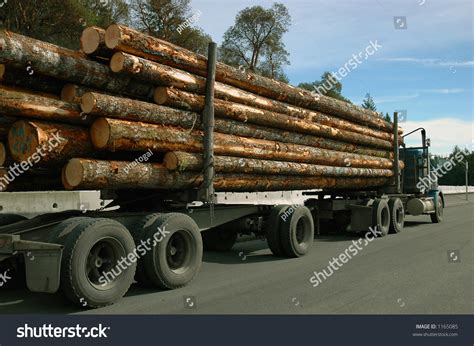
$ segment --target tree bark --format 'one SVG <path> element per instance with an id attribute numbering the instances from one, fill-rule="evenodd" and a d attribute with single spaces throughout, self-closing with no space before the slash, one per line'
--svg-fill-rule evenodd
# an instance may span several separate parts
<path id="1" fill-rule="evenodd" d="M 129 95 L 143 99 L 151 98 L 153 94 L 152 86 L 147 84 L 140 83 L 126 76 L 121 76 L 111 73 L 108 67 L 94 61 L 90 60 L 81 52 L 74 51 L 41 41 L 3 30 L 0 33 L 0 63 L 11 65 L 22 69 L 30 63 L 35 73 L 46 75 L 70 82 L 79 84 L 114 93 Z"/>
<path id="2" fill-rule="evenodd" d="M 267 107 L 256 107 L 256 105 L 249 105 L 249 102 L 235 102 L 244 104 L 250 108 L 252 108 L 252 112 L 261 112 L 261 108 L 268 112 L 279 113 L 293 117 L 344 130 L 361 134 L 388 141 L 393 141 L 393 135 L 384 131 L 380 131 L 345 120 L 330 116 L 319 112 L 311 111 L 301 108 L 293 106 L 285 105 L 278 101 L 274 101 Z M 202 112 L 204 108 L 204 96 L 189 92 L 184 91 L 173 87 L 159 87 L 155 89 L 154 99 L 157 104 L 198 112 Z M 217 113 L 218 103 L 221 107 L 233 108 L 235 113 L 241 105 L 224 100 L 215 100 L 215 110 Z"/>
<path id="3" fill-rule="evenodd" d="M 83 123 L 86 121 L 82 118 L 79 105 L 65 102 L 32 92 L 27 93 L 22 90 L 0 86 L 0 114 L 8 114 L 9 116 L 35 118 L 43 120 L 54 120 L 75 123 Z"/>
<path id="4" fill-rule="evenodd" d="M 46 123 L 20 120 L 14 123 L 10 129 L 8 139 L 8 146 L 13 159 L 18 162 L 21 162 L 22 169 L 26 170 L 37 164 L 64 162 L 73 157 L 89 157 L 94 155 L 94 149 L 91 143 L 90 136 L 88 129 L 79 127 L 53 123 Z"/>
<path id="5" fill-rule="evenodd" d="M 22 69 L 11 66 L 8 66 L 4 64 L 0 64 L 0 84 L 34 90 L 37 92 L 41 92 L 58 96 L 64 83 L 65 82 L 56 78 L 40 75 L 31 70 L 27 70 L 28 66 Z"/>
<path id="6" fill-rule="evenodd" d="M 237 69 L 222 63 L 217 63 L 216 72 L 216 80 L 262 96 L 330 114 L 336 115 L 364 124 L 391 132 L 394 126 L 380 118 L 376 113 L 348 103 L 328 97 L 312 93 L 306 90 L 294 87 L 287 84 L 252 73 L 244 73 Z M 197 74 L 201 76 L 206 76 L 207 70 L 207 58 L 183 48 L 170 43 L 121 25 L 113 24 L 107 28 L 105 40 L 108 48 L 121 51 Z"/>
<path id="7" fill-rule="evenodd" d="M 61 91 L 61 100 L 65 102 L 80 104 L 82 96 L 86 93 L 96 91 L 94 89 L 74 84 L 68 83 L 69 84 L 65 84 Z"/>
<path id="8" fill-rule="evenodd" d="M 81 103 L 81 108 L 85 113 L 98 116 L 146 122 L 164 125 L 173 125 L 188 128 L 202 129 L 201 115 L 196 113 L 156 105 L 140 101 L 110 96 L 97 93 L 88 93 L 83 96 Z M 269 129 L 268 127 L 227 119 L 215 118 L 215 131 L 227 134 L 260 139 L 265 139 L 317 147 L 339 151 L 344 151 L 373 156 L 391 158 L 391 151 L 374 149 L 350 143 L 336 141 L 334 140 L 278 129 Z M 225 112 L 219 114 L 225 115 Z M 239 119 L 244 121 L 247 119 Z"/>
<path id="9" fill-rule="evenodd" d="M 94 146 L 101 149 L 107 149 L 113 151 L 136 151 L 149 149 L 159 152 L 174 151 L 203 152 L 203 132 L 195 130 L 190 131 L 168 126 L 159 125 L 106 118 L 100 118 L 94 122 L 91 128 L 91 135 Z M 263 159 L 322 164 L 325 165 L 351 167 L 379 168 L 392 169 L 392 160 L 387 159 L 323 149 L 286 143 L 240 137 L 227 134 L 215 133 L 215 143 L 214 150 L 216 155 L 221 155 L 259 158 Z"/>
<path id="10" fill-rule="evenodd" d="M 377 169 L 346 167 L 339 167 L 290 162 L 266 160 L 225 156 L 214 156 L 214 168 L 216 172 L 225 173 L 265 174 L 282 175 L 324 176 L 329 177 L 339 176 L 340 177 L 389 177 L 393 176 L 393 171 L 386 169 Z M 168 152 L 163 159 L 163 163 L 168 170 L 181 172 L 186 171 L 201 171 L 203 167 L 203 159 L 201 154 L 194 153 L 176 152 Z"/>
<path id="11" fill-rule="evenodd" d="M 193 188 L 199 187 L 203 181 L 202 174 L 191 172 L 170 172 L 162 164 L 139 164 L 132 166 L 129 162 L 103 161 L 84 159 L 71 159 L 63 169 L 63 185 L 71 189 L 127 189 L 131 187 L 141 189 L 164 189 L 171 190 Z M 387 178 L 345 178 L 278 176 L 239 174 L 216 174 L 214 181 L 214 185 L 217 191 L 259 191 L 282 190 L 328 188 L 343 189 L 358 189 L 371 188 L 388 184 L 391 180 Z"/>
<path id="12" fill-rule="evenodd" d="M 91 26 L 83 30 L 80 40 L 81 49 L 85 54 L 97 57 L 105 58 L 109 58 L 113 55 L 113 51 L 107 48 L 105 44 L 105 30 L 99 27 Z"/>

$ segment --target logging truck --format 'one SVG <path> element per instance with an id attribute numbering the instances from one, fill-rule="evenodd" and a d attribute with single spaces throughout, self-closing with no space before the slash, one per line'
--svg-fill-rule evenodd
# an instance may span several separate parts
<path id="1" fill-rule="evenodd" d="M 408 148 L 403 144 L 398 146 L 398 134 L 395 129 L 394 167 L 396 172 L 393 184 L 378 189 L 330 189 L 303 191 L 219 192 L 212 191 L 212 168 L 206 169 L 203 189 L 137 192 L 132 189 L 119 191 L 66 191 L 0 192 L 0 272 L 10 279 L 2 288 L 26 281 L 27 288 L 34 292 L 55 292 L 60 289 L 72 302 L 91 308 L 104 306 L 118 301 L 128 290 L 134 280 L 143 285 L 171 289 L 179 288 L 188 284 L 197 276 L 201 265 L 203 250 L 224 251 L 231 249 L 239 234 L 253 234 L 267 239 L 269 248 L 275 256 L 298 257 L 305 255 L 313 245 L 314 235 L 326 231 L 362 232 L 376 226 L 380 237 L 403 231 L 405 215 L 429 215 L 433 223 L 442 221 L 444 198 L 436 183 L 422 187 L 419 182 L 430 174 L 429 145 L 424 129 L 420 128 L 406 135 L 421 131 L 422 146 Z M 405 168 L 397 170 L 399 160 L 404 160 Z M 212 151 L 210 138 L 206 150 Z M 395 114 L 394 129 L 398 128 Z"/>

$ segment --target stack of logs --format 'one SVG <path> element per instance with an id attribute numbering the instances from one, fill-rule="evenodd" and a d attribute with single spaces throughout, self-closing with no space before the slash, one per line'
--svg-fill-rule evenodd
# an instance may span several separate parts
<path id="1" fill-rule="evenodd" d="M 205 101 L 207 58 L 167 42 L 114 23 L 106 30 L 95 27 L 85 29 L 81 38 L 81 51 L 74 51 L 7 31 L 0 31 L 0 142 L 0 163 L 3 167 L 0 176 L 0 189 L 10 191 L 52 189 L 187 189 L 203 187 L 203 112 Z M 345 189 L 369 189 L 392 184 L 394 172 L 393 161 L 393 126 L 379 117 L 376 113 L 339 100 L 323 96 L 217 62 L 215 87 L 214 184 L 216 191 L 253 191 L 332 188 Z M 144 152 L 152 153 L 144 159 Z"/>

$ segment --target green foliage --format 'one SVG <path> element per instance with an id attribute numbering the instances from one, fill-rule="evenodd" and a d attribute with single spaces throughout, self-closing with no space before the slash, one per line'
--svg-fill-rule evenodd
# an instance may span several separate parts
<path id="1" fill-rule="evenodd" d="M 225 33 L 223 42 L 219 50 L 219 54 L 220 60 L 232 66 L 244 68 L 271 78 L 287 82 L 288 80 L 283 71 L 283 66 L 289 65 L 289 55 L 282 40 L 283 36 L 288 30 L 291 20 L 288 10 L 283 4 L 278 3 L 274 3 L 271 8 L 266 9 L 261 6 L 248 7 L 238 13 L 235 20 L 235 24 L 228 29 Z"/>
<path id="2" fill-rule="evenodd" d="M 311 83 L 308 82 L 300 83 L 298 87 L 326 96 L 350 103 L 352 102 L 342 95 L 342 84 L 331 72 L 325 71 L 322 75 L 320 80 L 315 81 Z"/>
<path id="3" fill-rule="evenodd" d="M 133 23 L 139 30 L 173 43 L 198 53 L 207 55 L 208 45 L 212 40 L 210 36 L 206 34 L 199 28 L 194 26 L 193 21 L 198 21 L 201 14 L 198 10 L 196 13 L 191 13 L 190 4 L 190 0 L 138 0 L 133 2 L 132 8 L 133 10 Z M 186 20 L 188 20 L 189 26 L 185 25 Z"/>
<path id="4" fill-rule="evenodd" d="M 388 112 L 387 112 L 383 118 L 388 122 L 392 122 L 391 118 Z"/>
<path id="5" fill-rule="evenodd" d="M 367 93 L 364 100 L 363 99 L 362 108 L 367 109 L 374 111 L 378 110 L 377 109 L 375 103 L 373 99 L 369 93 Z"/>
<path id="6" fill-rule="evenodd" d="M 431 163 L 434 168 L 438 167 L 442 167 L 445 162 L 450 161 L 454 164 L 452 170 L 442 169 L 448 173 L 442 175 L 438 180 L 438 185 L 459 186 L 465 185 L 465 163 L 467 160 L 469 169 L 468 172 L 468 183 L 470 186 L 474 185 L 474 152 L 471 151 L 469 154 L 465 155 L 465 150 L 461 150 L 458 146 L 455 146 L 451 154 L 447 157 L 438 155 L 434 155 L 431 159 Z M 460 163 L 459 161 L 459 157 L 464 157 Z M 441 174 L 440 170 L 437 171 Z"/>
<path id="7" fill-rule="evenodd" d="M 0 15 L 0 20 L 2 27 L 12 31 L 73 49 L 79 49 L 79 38 L 82 31 L 85 27 L 94 25 L 105 27 L 114 22 L 119 22 L 126 23 L 129 17 L 128 6 L 125 0 L 15 0 L 9 0 L 2 8 Z"/>

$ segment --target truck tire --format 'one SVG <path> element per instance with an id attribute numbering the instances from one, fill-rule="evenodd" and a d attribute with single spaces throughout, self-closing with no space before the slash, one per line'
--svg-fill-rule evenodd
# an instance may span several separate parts
<path id="1" fill-rule="evenodd" d="M 54 243 L 64 245 L 64 242 L 67 237 L 77 226 L 86 221 L 92 219 L 89 217 L 74 217 L 65 220 L 56 225 L 51 231 L 48 235 L 47 240 L 50 243 Z"/>
<path id="2" fill-rule="evenodd" d="M 63 257 L 61 267 L 61 289 L 67 298 L 73 302 L 86 308 L 96 308 L 112 304 L 122 298 L 132 284 L 135 272 L 136 262 L 125 262 L 127 268 L 123 269 L 117 264 L 133 253 L 135 248 L 132 236 L 122 224 L 114 220 L 102 218 L 83 220 L 83 221 L 69 233 L 64 243 Z"/>
<path id="3" fill-rule="evenodd" d="M 147 215 L 140 219 L 137 223 L 130 227 L 130 232 L 134 240 L 136 248 L 141 245 L 142 240 L 146 241 L 144 234 L 145 230 L 145 227 L 147 227 L 155 221 L 163 213 L 156 213 Z M 152 282 L 149 279 L 146 274 L 144 263 L 143 259 L 141 257 L 137 262 L 135 278 L 138 284 L 144 287 L 149 287 L 153 286 Z"/>
<path id="4" fill-rule="evenodd" d="M 289 257 L 299 257 L 304 255 L 309 251 L 314 239 L 314 222 L 310 210 L 304 206 L 294 206 L 287 209 L 287 212 L 293 208 L 293 212 L 284 220 L 280 224 L 280 234 L 283 253 Z"/>
<path id="5" fill-rule="evenodd" d="M 238 234 L 237 230 L 235 230 L 233 224 L 225 224 L 215 228 L 204 231 L 201 233 L 203 244 L 205 250 L 222 252 L 229 251 L 233 247 L 236 242 Z"/>
<path id="6" fill-rule="evenodd" d="M 286 209 L 290 207 L 287 205 L 279 205 L 272 208 L 268 216 L 265 229 L 266 237 L 268 245 L 271 251 L 275 256 L 279 256 L 283 255 L 283 251 L 282 246 L 280 232 L 280 224 L 282 220 L 281 216 L 285 213 Z"/>
<path id="7" fill-rule="evenodd" d="M 437 202 L 435 205 L 435 212 L 430 214 L 430 216 L 432 223 L 439 223 L 441 222 L 443 218 L 444 204 L 442 196 L 439 194 L 437 194 Z"/>
<path id="8" fill-rule="evenodd" d="M 382 237 L 387 235 L 389 231 L 390 225 L 390 212 L 388 204 L 385 199 L 378 199 L 373 202 L 372 208 L 372 228 L 376 230 L 377 237 Z"/>
<path id="9" fill-rule="evenodd" d="M 26 220 L 27 218 L 21 215 L 13 214 L 0 214 L 0 227 L 3 226 L 9 225 L 20 221 Z"/>
<path id="10" fill-rule="evenodd" d="M 405 217 L 403 204 L 400 198 L 390 198 L 388 204 L 390 212 L 390 222 L 389 233 L 398 233 L 402 231 L 404 226 L 404 217 Z"/>
<path id="11" fill-rule="evenodd" d="M 155 286 L 166 289 L 173 289 L 182 287 L 188 284 L 195 278 L 199 271 L 202 263 L 203 245 L 200 231 L 196 223 L 189 216 L 179 213 L 170 213 L 161 215 L 151 224 L 145 228 L 144 236 L 148 239 L 152 239 L 152 250 L 146 253 L 143 258 L 146 273 L 148 278 Z M 158 232 L 161 238 L 155 237 Z"/>

